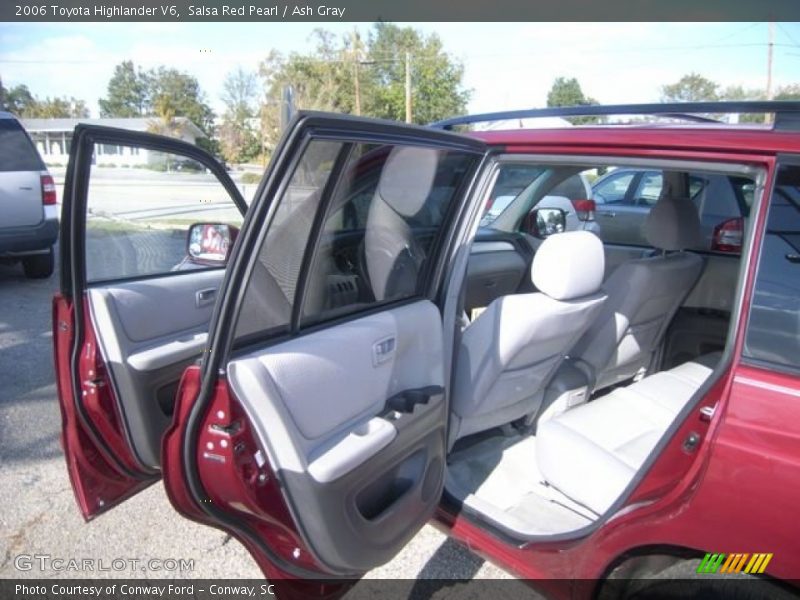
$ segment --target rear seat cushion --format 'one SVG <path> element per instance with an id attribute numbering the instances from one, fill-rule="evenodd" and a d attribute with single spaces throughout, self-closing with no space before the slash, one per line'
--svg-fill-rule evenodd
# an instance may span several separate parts
<path id="1" fill-rule="evenodd" d="M 539 469 L 548 483 L 572 499 L 599 514 L 603 514 L 621 494 L 680 411 L 709 376 L 721 355 L 716 353 L 707 355 L 664 372 L 657 373 L 627 387 L 619 388 L 599 399 L 578 407 L 541 424 L 536 434 L 537 458 Z"/>

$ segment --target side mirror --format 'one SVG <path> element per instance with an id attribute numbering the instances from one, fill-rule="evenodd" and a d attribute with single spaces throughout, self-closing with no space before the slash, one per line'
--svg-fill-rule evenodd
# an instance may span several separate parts
<path id="1" fill-rule="evenodd" d="M 544 239 L 554 234 L 566 231 L 566 212 L 558 208 L 538 208 L 532 210 L 526 217 L 523 223 L 523 231 L 534 237 Z"/>
<path id="2" fill-rule="evenodd" d="M 226 263 L 239 230 L 235 227 L 220 223 L 195 223 L 188 229 L 186 249 L 187 255 L 190 262 L 197 264 L 209 266 L 224 266 Z"/>

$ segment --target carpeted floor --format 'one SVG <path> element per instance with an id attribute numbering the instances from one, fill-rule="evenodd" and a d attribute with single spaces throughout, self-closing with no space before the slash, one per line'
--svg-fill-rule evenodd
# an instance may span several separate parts
<path id="1" fill-rule="evenodd" d="M 562 494 L 544 483 L 536 465 L 534 437 L 507 437 L 500 434 L 484 439 L 451 455 L 446 484 L 448 491 L 463 501 L 468 506 L 481 512 L 500 525 L 524 535 L 544 535 L 572 531 L 587 525 L 597 517 L 591 511 L 572 502 Z"/>

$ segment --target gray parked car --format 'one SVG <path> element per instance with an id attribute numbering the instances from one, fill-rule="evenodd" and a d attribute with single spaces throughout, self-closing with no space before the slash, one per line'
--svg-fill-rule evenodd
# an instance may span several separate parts
<path id="1" fill-rule="evenodd" d="M 54 257 L 53 246 L 58 236 L 58 211 L 54 181 L 44 164 L 31 140 L 16 118 L 8 112 L 0 112 L 0 260 L 4 262 L 21 261 L 27 278 L 48 278 L 54 270 Z"/>
<path id="2" fill-rule="evenodd" d="M 660 196 L 664 179 L 662 171 L 631 168 L 618 168 L 597 179 L 592 186 L 592 196 L 596 204 L 595 213 L 604 243 L 631 245 L 647 245 L 643 228 L 646 216 Z M 744 224 L 753 198 L 754 186 L 752 179 L 729 175 L 702 173 L 689 173 L 689 194 L 698 210 L 705 246 L 699 249 L 733 253 L 740 252 Z"/>

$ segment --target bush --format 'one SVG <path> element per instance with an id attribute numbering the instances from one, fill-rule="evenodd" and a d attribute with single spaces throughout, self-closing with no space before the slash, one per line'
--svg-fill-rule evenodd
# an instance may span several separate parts
<path id="1" fill-rule="evenodd" d="M 257 173 L 251 172 L 244 172 L 241 177 L 241 184 L 258 184 L 263 176 Z"/>

